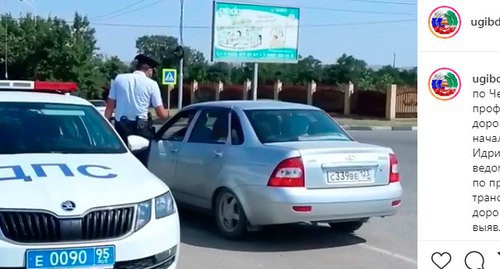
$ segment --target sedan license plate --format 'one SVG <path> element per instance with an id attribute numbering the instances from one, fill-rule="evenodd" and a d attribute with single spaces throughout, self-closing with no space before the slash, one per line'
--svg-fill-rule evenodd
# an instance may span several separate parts
<path id="1" fill-rule="evenodd" d="M 115 261 L 115 246 L 101 246 L 99 247 L 78 248 L 58 249 L 46 249 L 28 250 L 26 253 L 26 268 L 29 269 L 45 269 L 52 268 L 56 269 L 81 268 L 113 268 Z"/>
<path id="2" fill-rule="evenodd" d="M 373 181 L 373 177 L 372 170 L 366 169 L 362 169 L 364 170 L 357 170 L 335 171 L 331 171 L 327 172 L 327 182 L 332 184 L 339 183 L 362 183 L 369 182 Z"/>

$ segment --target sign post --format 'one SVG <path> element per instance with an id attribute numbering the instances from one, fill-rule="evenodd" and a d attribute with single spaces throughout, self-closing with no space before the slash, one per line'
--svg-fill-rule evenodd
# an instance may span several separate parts
<path id="1" fill-rule="evenodd" d="M 216 62 L 239 63 L 254 63 L 253 90 L 252 100 L 257 100 L 258 80 L 258 67 L 259 63 L 297 63 L 299 59 L 298 44 L 300 12 L 299 8 L 292 7 L 272 6 L 252 4 L 219 2 L 213 1 L 211 62 Z"/>
<path id="2" fill-rule="evenodd" d="M 254 63 L 254 68 L 253 85 L 253 96 L 252 100 L 257 100 L 257 94 L 258 76 L 258 63 Z"/>
<path id="3" fill-rule="evenodd" d="M 183 39 L 184 17 L 184 0 L 181 0 L 180 3 L 181 6 L 180 11 L 181 13 L 179 26 L 180 46 L 178 49 L 182 51 L 178 51 L 180 59 L 179 62 L 179 73 L 178 102 L 178 110 L 182 109 L 183 103 L 184 79 L 184 52 L 182 48 L 184 44 L 183 43 Z"/>
<path id="4" fill-rule="evenodd" d="M 175 69 L 162 69 L 162 85 L 167 85 L 167 100 L 168 98 L 167 109 L 168 113 L 170 114 L 171 91 L 171 87 L 172 88 L 176 85 L 177 81 L 177 70 Z"/>
<path id="5" fill-rule="evenodd" d="M 175 69 L 162 69 L 162 84 L 165 85 L 175 86 L 177 82 L 177 70 Z"/>

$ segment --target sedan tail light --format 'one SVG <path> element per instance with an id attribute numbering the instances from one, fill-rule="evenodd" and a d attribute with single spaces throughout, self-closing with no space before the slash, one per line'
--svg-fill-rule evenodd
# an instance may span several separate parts
<path id="1" fill-rule="evenodd" d="M 305 187 L 305 181 L 304 168 L 302 160 L 300 157 L 296 157 L 283 160 L 282 162 L 277 165 L 268 181 L 268 187 Z"/>
<path id="2" fill-rule="evenodd" d="M 400 175 L 398 169 L 398 160 L 395 154 L 391 154 L 389 155 L 390 163 L 389 182 L 390 183 L 396 183 L 400 181 Z"/>

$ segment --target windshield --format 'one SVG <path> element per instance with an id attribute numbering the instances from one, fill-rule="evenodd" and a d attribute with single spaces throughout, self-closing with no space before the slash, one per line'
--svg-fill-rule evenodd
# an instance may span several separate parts
<path id="1" fill-rule="evenodd" d="M 249 110 L 245 111 L 248 118 L 259 139 L 263 143 L 286 142 L 297 141 L 341 140 L 350 141 L 352 140 L 331 117 L 326 112 L 319 110 L 275 110 Z"/>
<path id="2" fill-rule="evenodd" d="M 89 101 L 93 106 L 100 107 L 105 107 L 106 105 L 105 101 L 101 100 L 93 100 Z"/>
<path id="3" fill-rule="evenodd" d="M 63 104 L 0 102 L 0 154 L 39 153 L 124 153 L 128 151 L 112 128 L 92 106 Z"/>

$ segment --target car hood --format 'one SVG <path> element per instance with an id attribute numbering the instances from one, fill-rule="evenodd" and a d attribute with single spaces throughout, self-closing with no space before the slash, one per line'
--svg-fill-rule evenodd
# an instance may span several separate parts
<path id="1" fill-rule="evenodd" d="M 70 215 L 81 214 L 91 208 L 105 206 L 120 205 L 140 202 L 157 196 L 168 191 L 168 187 L 159 179 L 151 173 L 130 153 L 123 154 L 32 154 L 0 155 L 0 208 L 9 209 L 39 209 L 48 210 L 60 215 L 68 215 L 69 213 L 62 210 L 61 204 L 68 200 L 74 202 L 76 206 Z"/>

